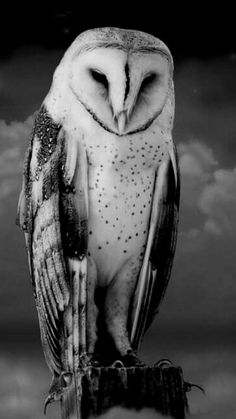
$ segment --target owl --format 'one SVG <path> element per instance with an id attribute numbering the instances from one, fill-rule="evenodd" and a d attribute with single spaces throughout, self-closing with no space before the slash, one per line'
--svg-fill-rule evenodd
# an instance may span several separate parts
<path id="1" fill-rule="evenodd" d="M 170 52 L 163 42 L 151 35 L 139 31 L 114 28 L 98 28 L 81 33 L 68 49 L 55 71 L 51 87 L 36 117 L 25 160 L 22 190 L 20 195 L 17 220 L 24 233 L 44 352 L 49 367 L 55 376 L 59 377 L 89 365 L 109 365 L 118 359 L 125 366 L 143 366 L 137 355 L 137 350 L 145 332 L 150 325 L 164 296 L 169 279 L 176 245 L 179 197 L 179 173 L 176 150 L 172 138 L 174 111 L 173 62 Z"/>

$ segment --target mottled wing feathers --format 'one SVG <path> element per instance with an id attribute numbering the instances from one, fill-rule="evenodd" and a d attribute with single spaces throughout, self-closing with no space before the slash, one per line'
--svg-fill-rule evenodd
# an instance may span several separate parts
<path id="1" fill-rule="evenodd" d="M 76 160 L 73 175 L 66 172 L 67 154 L 68 150 L 66 137 L 60 125 L 55 124 L 43 106 L 37 116 L 26 156 L 22 190 L 18 210 L 18 223 L 25 232 L 27 249 L 30 263 L 32 280 L 34 288 L 43 346 L 46 359 L 51 370 L 60 372 L 62 368 L 62 349 L 66 350 L 66 330 L 62 318 L 69 306 L 70 298 L 70 272 L 68 268 L 68 262 L 70 258 L 80 259 L 86 251 L 86 243 L 85 212 L 81 216 L 76 210 L 75 200 L 76 192 L 73 182 L 75 173 L 78 169 Z"/>
<path id="2" fill-rule="evenodd" d="M 179 173 L 176 153 L 174 151 L 160 166 L 156 175 L 152 206 L 152 210 L 150 218 L 148 239 L 142 267 L 139 277 L 134 302 L 134 306 L 132 316 L 131 340 L 133 349 L 137 349 L 145 332 L 150 325 L 157 311 L 161 301 L 164 296 L 169 279 L 176 246 L 180 186 L 179 183 Z"/>

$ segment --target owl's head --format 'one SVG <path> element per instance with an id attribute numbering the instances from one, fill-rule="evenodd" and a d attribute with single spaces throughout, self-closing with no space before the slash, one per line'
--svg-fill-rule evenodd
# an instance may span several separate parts
<path id="1" fill-rule="evenodd" d="M 158 39 L 148 34 L 138 31 L 113 28 L 101 28 L 87 31 L 78 36 L 67 51 L 56 72 L 54 78 L 61 81 L 62 73 L 72 95 L 103 128 L 118 135 L 126 135 L 147 129 L 161 113 L 168 99 L 173 101 L 173 85 L 172 81 L 173 65 L 171 54 L 165 44 Z"/>

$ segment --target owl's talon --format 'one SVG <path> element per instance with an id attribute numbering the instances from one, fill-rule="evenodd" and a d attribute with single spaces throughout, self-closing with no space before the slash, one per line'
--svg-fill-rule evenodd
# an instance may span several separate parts
<path id="1" fill-rule="evenodd" d="M 160 360 L 154 364 L 154 368 L 168 368 L 173 366 L 173 363 L 168 359 L 165 358 Z"/>
<path id="2" fill-rule="evenodd" d="M 206 394 L 204 388 L 199 385 L 189 382 L 184 382 L 185 392 L 190 392 L 192 389 L 194 387 L 200 390 L 204 395 Z"/>
<path id="3" fill-rule="evenodd" d="M 122 361 L 118 360 L 117 359 L 114 363 L 113 361 L 112 367 L 115 368 L 124 368 L 125 365 L 124 365 Z"/>

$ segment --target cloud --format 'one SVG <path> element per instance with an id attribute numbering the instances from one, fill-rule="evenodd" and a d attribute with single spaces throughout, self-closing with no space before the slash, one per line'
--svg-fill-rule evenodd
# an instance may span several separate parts
<path id="1" fill-rule="evenodd" d="M 42 366 L 34 362 L 31 357 L 25 358 L 5 356 L 1 353 L 0 360 L 1 377 L 0 392 L 0 417 L 3 419 L 34 419 L 41 419 L 43 416 L 43 392 L 45 391 L 44 387 L 46 383 L 45 370 Z M 36 376 L 38 380 L 34 380 Z"/>
<path id="2" fill-rule="evenodd" d="M 0 192 L 0 214 L 6 212 L 9 204 L 8 200 L 11 195 L 16 194 L 19 190 L 24 152 L 24 147 L 31 131 L 33 123 L 33 116 L 30 116 L 23 122 L 14 121 L 8 124 L 5 120 L 0 120 Z"/>
<path id="3" fill-rule="evenodd" d="M 199 200 L 199 209 L 208 217 L 205 223 L 204 227 L 206 231 L 215 234 L 221 234 L 225 232 L 229 234 L 234 234 L 236 230 L 236 167 L 230 170 L 222 169 L 216 170 L 213 174 L 213 179 L 210 183 L 205 185 Z"/>
<path id="4" fill-rule="evenodd" d="M 4 119 L 8 121 L 15 120 L 21 121 L 27 119 L 25 118 L 39 108 L 46 94 L 49 89 L 54 69 L 58 63 L 59 59 L 62 57 L 63 51 L 59 50 L 45 50 L 36 46 L 33 48 L 25 46 L 24 48 L 18 48 L 8 59 L 0 60 L 0 73 L 1 77 L 0 84 L 1 93 L 0 98 L 0 113 Z"/>
<path id="5" fill-rule="evenodd" d="M 0 137 L 2 141 L 2 138 L 4 142 L 17 142 L 29 134 L 30 128 L 31 130 L 33 120 L 33 116 L 29 116 L 24 122 L 14 121 L 13 121 L 8 124 L 3 120 L 0 120 Z"/>
<path id="6" fill-rule="evenodd" d="M 182 190 L 181 197 L 183 210 L 188 210 L 189 214 L 199 212 L 197 219 L 198 225 L 192 225 L 185 233 L 188 238 L 196 238 L 199 234 L 201 230 L 207 233 L 215 235 L 228 234 L 234 234 L 236 230 L 236 168 L 228 169 L 220 168 L 212 149 L 199 141 L 193 140 L 187 143 L 180 143 L 179 147 L 180 163 L 180 168 L 182 183 Z M 199 225 L 199 221 L 202 221 L 202 226 Z"/>
<path id="7" fill-rule="evenodd" d="M 235 78 L 236 66 L 236 60 L 232 61 L 229 57 L 225 56 L 212 60 L 189 60 L 176 67 L 175 76 L 176 98 L 176 111 L 174 135 L 177 142 L 185 143 L 191 139 L 197 138 L 213 150 L 214 154 L 224 167 L 232 166 L 235 164 L 236 144 L 235 140 L 236 136 L 236 121 L 235 117 L 236 97 L 236 82 Z"/>
<path id="8" fill-rule="evenodd" d="M 222 373 L 213 374 L 207 378 L 203 385 L 206 392 L 206 396 L 204 397 L 198 392 L 194 393 L 193 397 L 191 397 L 190 408 L 190 412 L 193 419 L 231 419 L 236 416 L 236 406 L 235 402 L 236 386 L 236 375 L 229 373 L 220 372 Z"/>

